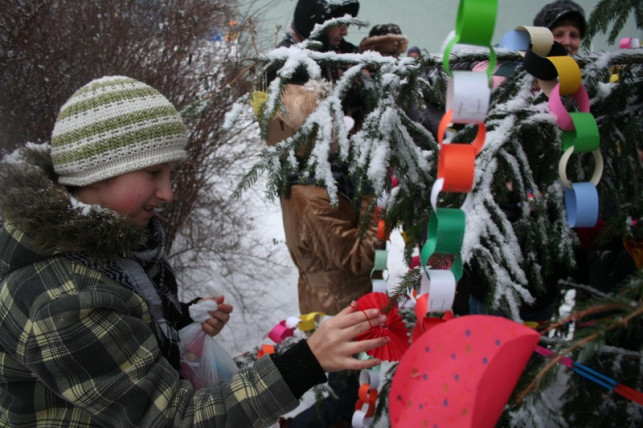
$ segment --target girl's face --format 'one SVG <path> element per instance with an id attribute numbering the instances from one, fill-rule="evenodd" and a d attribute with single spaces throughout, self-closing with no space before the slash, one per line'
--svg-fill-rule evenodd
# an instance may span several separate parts
<path id="1" fill-rule="evenodd" d="M 563 45 L 571 54 L 576 55 L 578 52 L 581 42 L 580 30 L 570 21 L 563 21 L 551 30 L 555 41 Z"/>
<path id="2" fill-rule="evenodd" d="M 124 174 L 79 188 L 74 192 L 74 196 L 83 203 L 99 205 L 117 212 L 131 218 L 138 224 L 144 227 L 148 225 L 150 219 L 161 204 L 169 202 L 173 199 L 173 193 L 171 185 L 171 176 L 176 167 L 176 161 L 157 165 Z"/>

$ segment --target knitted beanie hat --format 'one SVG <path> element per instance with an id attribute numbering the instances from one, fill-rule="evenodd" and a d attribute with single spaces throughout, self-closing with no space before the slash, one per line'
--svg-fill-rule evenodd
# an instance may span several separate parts
<path id="1" fill-rule="evenodd" d="M 416 46 L 412 46 L 407 52 L 407 55 L 411 55 L 412 53 L 416 53 L 417 55 L 421 55 L 421 53 L 420 48 Z"/>
<path id="2" fill-rule="evenodd" d="M 299 0 L 295 9 L 292 26 L 297 32 L 301 36 L 305 39 L 309 38 L 311 32 L 316 24 L 322 24 L 329 19 L 342 17 L 347 14 L 353 17 L 357 16 L 360 4 L 358 0 Z"/>
<path id="3" fill-rule="evenodd" d="M 167 99 L 155 89 L 137 80 L 123 76 L 109 76 L 91 81 L 72 95 L 62 107 L 55 123 L 51 140 L 51 150 L 54 169 L 59 176 L 58 181 L 62 185 L 82 186 L 161 163 L 183 160 L 186 156 L 187 131 L 179 113 Z"/>
<path id="4" fill-rule="evenodd" d="M 543 7 L 534 18 L 533 23 L 534 26 L 540 26 L 549 28 L 551 30 L 557 26 L 561 22 L 565 20 L 570 20 L 574 22 L 580 32 L 581 38 L 584 37 L 586 26 L 585 14 L 583 8 L 578 4 L 571 0 L 557 0 L 543 6 Z"/>

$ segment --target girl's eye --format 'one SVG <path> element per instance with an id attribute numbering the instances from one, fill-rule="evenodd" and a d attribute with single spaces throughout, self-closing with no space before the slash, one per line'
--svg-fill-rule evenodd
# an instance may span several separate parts
<path id="1" fill-rule="evenodd" d="M 162 173 L 161 172 L 160 170 L 148 170 L 148 174 L 149 174 L 154 177 L 155 177 Z"/>

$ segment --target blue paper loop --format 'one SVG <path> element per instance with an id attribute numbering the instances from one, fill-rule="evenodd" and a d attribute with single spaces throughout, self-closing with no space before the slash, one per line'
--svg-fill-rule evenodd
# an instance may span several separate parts
<path id="1" fill-rule="evenodd" d="M 498 47 L 504 48 L 512 50 L 518 50 L 525 51 L 529 49 L 530 45 L 530 35 L 525 31 L 515 30 L 504 33 L 499 42 Z"/>
<path id="2" fill-rule="evenodd" d="M 591 227 L 595 226 L 598 220 L 599 203 L 598 202 L 598 193 L 595 185 L 590 182 L 584 182 L 582 183 L 571 183 L 573 189 L 565 188 L 565 201 L 567 220 L 570 227 Z"/>

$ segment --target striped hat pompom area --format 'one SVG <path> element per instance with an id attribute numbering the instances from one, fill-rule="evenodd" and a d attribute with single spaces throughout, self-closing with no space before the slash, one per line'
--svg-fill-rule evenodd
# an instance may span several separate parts
<path id="1" fill-rule="evenodd" d="M 163 163 L 182 160 L 186 158 L 187 130 L 181 116 L 169 100 L 155 89 L 135 79 L 123 76 L 107 76 L 90 82 L 78 90 L 62 107 L 55 123 L 51 140 L 51 150 L 54 168 L 60 185 L 83 186 L 126 173 Z"/>

